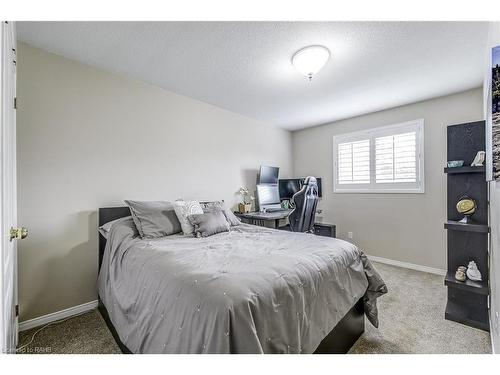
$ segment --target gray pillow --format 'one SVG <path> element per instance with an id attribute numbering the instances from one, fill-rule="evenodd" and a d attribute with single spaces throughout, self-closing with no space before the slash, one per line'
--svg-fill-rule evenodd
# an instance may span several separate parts
<path id="1" fill-rule="evenodd" d="M 110 232 L 113 226 L 122 222 L 129 220 L 133 219 L 132 218 L 131 216 L 126 216 L 128 217 L 125 217 L 113 220 L 104 224 L 98 228 L 99 233 L 105 238 L 107 239 Z"/>
<path id="2" fill-rule="evenodd" d="M 120 218 L 107 223 L 98 228 L 99 231 L 103 237 L 107 240 L 112 233 L 119 231 L 119 236 L 123 236 L 128 235 L 126 236 L 136 237 L 140 235 L 133 220 L 132 216 L 128 216 L 126 217 Z"/>
<path id="3" fill-rule="evenodd" d="M 214 211 L 201 214 L 193 214 L 188 216 L 188 219 L 195 229 L 194 230 L 196 237 L 207 237 L 213 235 L 217 233 L 226 232 L 230 230 L 230 226 L 223 212 L 219 210 L 218 211 Z"/>
<path id="4" fill-rule="evenodd" d="M 202 208 L 205 213 L 214 211 L 215 210 L 221 210 L 225 216 L 227 220 L 231 226 L 236 226 L 240 224 L 241 224 L 241 222 L 239 218 L 237 218 L 231 210 L 225 207 L 224 201 L 222 199 L 222 201 L 200 202 L 200 204 Z"/>
<path id="5" fill-rule="evenodd" d="M 181 232 L 181 226 L 176 214 L 172 203 L 164 201 L 137 201 L 125 200 L 125 203 L 129 206 L 133 220 L 142 238 L 147 239 L 162 237 Z"/>

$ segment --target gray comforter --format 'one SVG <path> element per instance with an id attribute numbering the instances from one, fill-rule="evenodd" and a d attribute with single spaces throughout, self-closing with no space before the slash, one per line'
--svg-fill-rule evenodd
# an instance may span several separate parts
<path id="1" fill-rule="evenodd" d="M 365 256 L 356 246 L 341 240 L 306 234 L 286 232 L 243 224 L 223 233 L 206 238 L 197 238 L 175 235 L 153 240 L 140 240 L 131 219 L 114 226 L 109 234 L 98 283 L 99 294 L 122 341 L 134 353 L 312 353 L 332 329 L 360 298 L 364 297 L 366 313 L 371 322 L 377 326 L 376 298 L 387 291 L 384 283 Z"/>

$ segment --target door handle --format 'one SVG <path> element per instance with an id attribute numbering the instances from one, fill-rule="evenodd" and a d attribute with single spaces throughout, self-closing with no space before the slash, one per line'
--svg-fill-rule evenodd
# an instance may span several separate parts
<path id="1" fill-rule="evenodd" d="M 27 237 L 28 235 L 28 230 L 24 227 L 20 228 L 11 228 L 10 231 L 10 241 L 11 241 L 15 239 L 23 239 Z"/>

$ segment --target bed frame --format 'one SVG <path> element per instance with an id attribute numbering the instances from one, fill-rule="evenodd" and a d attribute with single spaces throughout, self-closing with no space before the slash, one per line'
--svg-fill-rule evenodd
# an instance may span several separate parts
<path id="1" fill-rule="evenodd" d="M 364 331 L 364 310 L 362 298 L 356 302 L 356 303 L 322 341 L 314 353 L 321 354 L 346 354 Z M 109 208 L 99 208 L 99 218 L 98 222 L 100 226 L 110 221 L 131 215 L 128 207 L 111 207 Z M 98 308 L 114 338 L 123 353 L 128 354 L 132 353 L 121 341 L 117 331 L 112 323 L 106 308 L 98 295 Z M 106 239 L 99 233 L 99 270 L 100 270 L 106 243 Z"/>

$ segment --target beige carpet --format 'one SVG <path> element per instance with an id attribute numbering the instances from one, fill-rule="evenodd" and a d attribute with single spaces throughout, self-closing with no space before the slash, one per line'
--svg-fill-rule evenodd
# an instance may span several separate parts
<path id="1" fill-rule="evenodd" d="M 446 288 L 443 283 L 444 276 L 430 274 L 382 264 L 373 262 L 375 266 L 382 276 L 390 291 L 378 300 L 380 325 L 378 330 L 368 323 L 365 327 L 365 332 L 351 349 L 350 353 L 491 353 L 491 343 L 489 333 L 444 319 L 444 313 L 446 305 Z"/>
<path id="2" fill-rule="evenodd" d="M 24 349 L 18 350 L 18 353 L 29 354 L 104 354 L 122 353 L 121 352 L 98 310 L 94 310 L 60 323 L 53 324 L 45 328 L 36 334 L 34 341 Z M 20 348 L 31 340 L 33 333 L 37 331 L 40 327 L 22 332 L 20 332 L 18 349 Z"/>
<path id="3" fill-rule="evenodd" d="M 388 285 L 389 293 L 379 299 L 380 326 L 378 331 L 367 322 L 365 332 L 352 348 L 350 353 L 491 353 L 490 337 L 488 333 L 443 319 L 446 300 L 446 289 L 443 284 L 443 277 L 386 265 L 375 263 L 376 267 L 382 275 Z M 121 353 L 100 315 L 96 310 L 88 313 L 48 327 L 39 332 L 32 343 L 20 353 Z M 20 333 L 20 347 L 28 342 L 37 328 Z"/>

